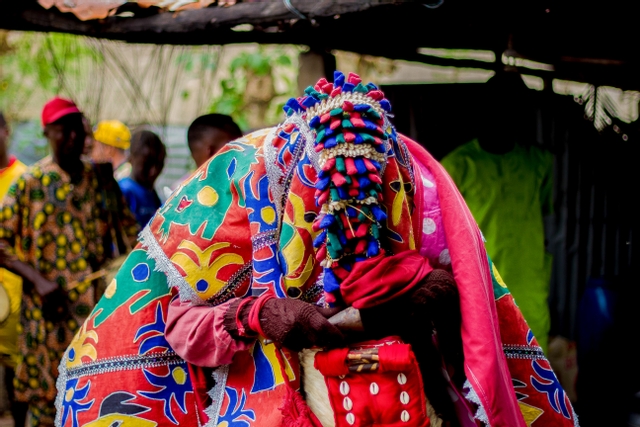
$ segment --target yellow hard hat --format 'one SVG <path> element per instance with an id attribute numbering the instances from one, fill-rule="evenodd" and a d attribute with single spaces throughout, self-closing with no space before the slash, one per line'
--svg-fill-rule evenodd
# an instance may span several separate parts
<path id="1" fill-rule="evenodd" d="M 98 123 L 94 132 L 94 136 L 95 140 L 107 145 L 126 150 L 130 148 L 131 133 L 128 127 L 123 123 L 117 120 L 106 120 Z"/>

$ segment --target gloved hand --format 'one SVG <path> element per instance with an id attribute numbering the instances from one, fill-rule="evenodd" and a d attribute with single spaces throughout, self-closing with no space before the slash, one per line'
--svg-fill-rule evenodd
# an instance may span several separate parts
<path id="1" fill-rule="evenodd" d="M 460 325 L 459 293 L 454 278 L 446 271 L 439 268 L 430 272 L 415 288 L 403 295 L 386 303 L 369 308 L 359 309 L 365 331 L 373 332 L 380 337 L 392 335 L 401 335 L 410 328 L 419 329 L 423 334 L 425 328 L 450 329 Z"/>
<path id="2" fill-rule="evenodd" d="M 294 351 L 298 351 L 315 346 L 332 348 L 341 344 L 344 339 L 343 334 L 333 325 L 311 304 L 299 300 L 274 298 L 267 301 L 259 313 L 260 326 L 265 336 L 273 341 L 278 347 L 285 347 Z"/>
<path id="3" fill-rule="evenodd" d="M 225 316 L 225 328 L 236 338 L 254 337 L 260 333 L 274 342 L 276 346 L 296 351 L 315 346 L 333 348 L 341 345 L 344 340 L 343 334 L 325 318 L 323 314 L 312 304 L 299 300 L 284 298 L 270 298 L 258 304 L 257 299 L 250 301 L 240 300 L 236 303 L 231 304 Z"/>
<path id="4" fill-rule="evenodd" d="M 445 270 L 441 269 L 437 269 L 429 273 L 426 277 L 409 295 L 408 299 L 410 315 L 417 321 L 428 319 L 433 322 L 436 327 L 443 322 L 447 322 L 458 319 L 456 323 L 459 323 L 460 310 L 459 303 L 459 293 L 453 276 Z"/>

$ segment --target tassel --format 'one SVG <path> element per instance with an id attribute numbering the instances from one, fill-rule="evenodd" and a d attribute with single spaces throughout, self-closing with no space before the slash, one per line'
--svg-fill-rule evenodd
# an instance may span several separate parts
<path id="1" fill-rule="evenodd" d="M 378 242 L 374 239 L 373 238 L 369 240 L 367 248 L 367 255 L 369 258 L 377 256 L 379 252 L 379 247 Z"/>
<path id="2" fill-rule="evenodd" d="M 327 234 L 327 230 L 325 229 L 315 238 L 313 242 L 313 246 L 316 248 L 318 248 L 324 244 Z"/>
<path id="3" fill-rule="evenodd" d="M 313 107 L 318 101 L 315 99 L 311 97 L 306 97 L 301 100 L 301 105 L 307 109 Z"/>
<path id="4" fill-rule="evenodd" d="M 384 212 L 379 206 L 375 205 L 373 205 L 372 207 L 371 205 L 371 210 L 374 216 L 379 223 L 381 223 L 385 220 L 387 219 L 387 215 Z"/>
<path id="5" fill-rule="evenodd" d="M 368 226 L 366 223 L 363 223 L 359 225 L 356 232 L 356 236 L 360 238 L 362 238 L 366 236 L 368 232 L 369 227 Z"/>
<path id="6" fill-rule="evenodd" d="M 351 132 L 345 131 L 344 134 L 344 138 L 345 142 L 353 142 L 357 139 L 357 135 Z"/>
<path id="7" fill-rule="evenodd" d="M 328 199 L 330 194 L 329 191 L 323 191 L 321 195 L 318 197 L 316 202 L 317 206 L 321 206 L 325 204 L 326 203 Z"/>
<path id="8" fill-rule="evenodd" d="M 328 171 L 334 168 L 336 164 L 336 162 L 335 158 L 331 158 L 327 160 L 326 161 L 322 167 L 322 170 L 327 171 Z"/>
<path id="9" fill-rule="evenodd" d="M 328 292 L 332 293 L 339 290 L 339 284 L 337 279 L 333 271 L 329 268 L 325 268 L 324 271 L 323 283 L 325 292 Z"/>
<path id="10" fill-rule="evenodd" d="M 348 157 L 344 159 L 345 164 L 346 172 L 349 175 L 355 175 L 359 172 L 358 171 L 355 165 L 353 158 Z M 365 164 L 366 166 L 366 161 Z"/>
<path id="11" fill-rule="evenodd" d="M 336 234 L 338 239 L 343 247 L 348 245 L 348 240 L 343 230 L 339 229 L 341 230 L 336 230 Z"/>
<path id="12" fill-rule="evenodd" d="M 327 250 L 325 245 L 321 245 L 316 254 L 316 260 L 319 262 L 326 260 Z"/>
<path id="13" fill-rule="evenodd" d="M 361 83 L 358 83 L 356 87 L 354 88 L 354 92 L 367 94 L 369 92 L 367 88 Z"/>
<path id="14" fill-rule="evenodd" d="M 346 189 L 342 186 L 341 186 L 337 188 L 339 196 L 340 197 L 333 200 L 348 200 L 350 196 L 349 195 Z"/>
<path id="15" fill-rule="evenodd" d="M 329 229 L 330 227 L 335 225 L 336 220 L 332 214 L 326 214 L 324 216 L 320 222 L 319 228 L 325 230 Z"/>
<path id="16" fill-rule="evenodd" d="M 365 176 L 361 176 L 357 178 L 359 182 L 360 187 L 362 188 L 366 188 L 370 186 L 371 185 L 371 181 Z"/>
<path id="17" fill-rule="evenodd" d="M 366 158 L 364 158 L 363 161 L 365 165 L 365 167 L 369 172 L 376 173 L 380 170 L 378 169 L 377 169 L 370 159 Z"/>
<path id="18" fill-rule="evenodd" d="M 355 158 L 354 161 L 355 165 L 357 169 L 358 173 L 363 175 L 368 172 L 367 171 L 366 166 L 362 158 Z"/>
<path id="19" fill-rule="evenodd" d="M 364 253 L 367 247 L 367 241 L 366 239 L 362 239 L 358 241 L 358 243 L 355 248 L 355 253 Z"/>
<path id="20" fill-rule="evenodd" d="M 347 81 L 352 84 L 355 85 L 359 84 L 363 80 L 361 80 L 360 76 L 352 72 L 351 71 L 348 75 Z"/>
<path id="21" fill-rule="evenodd" d="M 325 178 L 318 179 L 318 180 L 315 185 L 315 188 L 321 191 L 325 191 L 329 186 L 331 182 L 331 178 L 329 177 L 323 177 Z"/>

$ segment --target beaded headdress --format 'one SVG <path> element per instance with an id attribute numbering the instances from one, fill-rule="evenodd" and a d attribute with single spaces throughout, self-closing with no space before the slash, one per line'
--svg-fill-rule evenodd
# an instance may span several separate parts
<path id="1" fill-rule="evenodd" d="M 389 145 L 396 136 L 386 117 L 392 106 L 373 82 L 364 85 L 358 75 L 351 73 L 346 77 L 343 73 L 335 71 L 333 84 L 323 78 L 305 90 L 305 96 L 297 99 L 292 98 L 285 104 L 284 109 L 288 116 L 301 115 L 315 134 L 315 150 L 319 155 L 319 170 L 315 186 L 315 203 L 322 209 L 313 224 L 313 230 L 319 233 L 314 242 L 316 258 L 323 268 L 323 282 L 327 303 L 335 302 L 341 282 L 347 277 L 354 264 L 383 253 L 381 245 L 381 234 L 386 215 L 382 208 L 382 179 Z"/>

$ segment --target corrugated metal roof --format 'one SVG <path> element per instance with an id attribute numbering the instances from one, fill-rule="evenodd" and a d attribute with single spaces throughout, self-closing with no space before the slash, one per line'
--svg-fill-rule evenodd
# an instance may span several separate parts
<path id="1" fill-rule="evenodd" d="M 71 12 L 82 20 L 103 19 L 114 14 L 118 8 L 126 3 L 135 3 L 139 6 L 146 7 L 156 6 L 167 11 L 177 11 L 189 9 L 197 9 L 206 7 L 216 2 L 216 0 L 143 0 L 137 1 L 115 0 L 37 0 L 40 5 L 48 9 L 54 6 L 63 12 Z M 235 0 L 230 1 L 218 1 L 217 3 L 221 5 L 228 5 L 235 4 Z"/>

